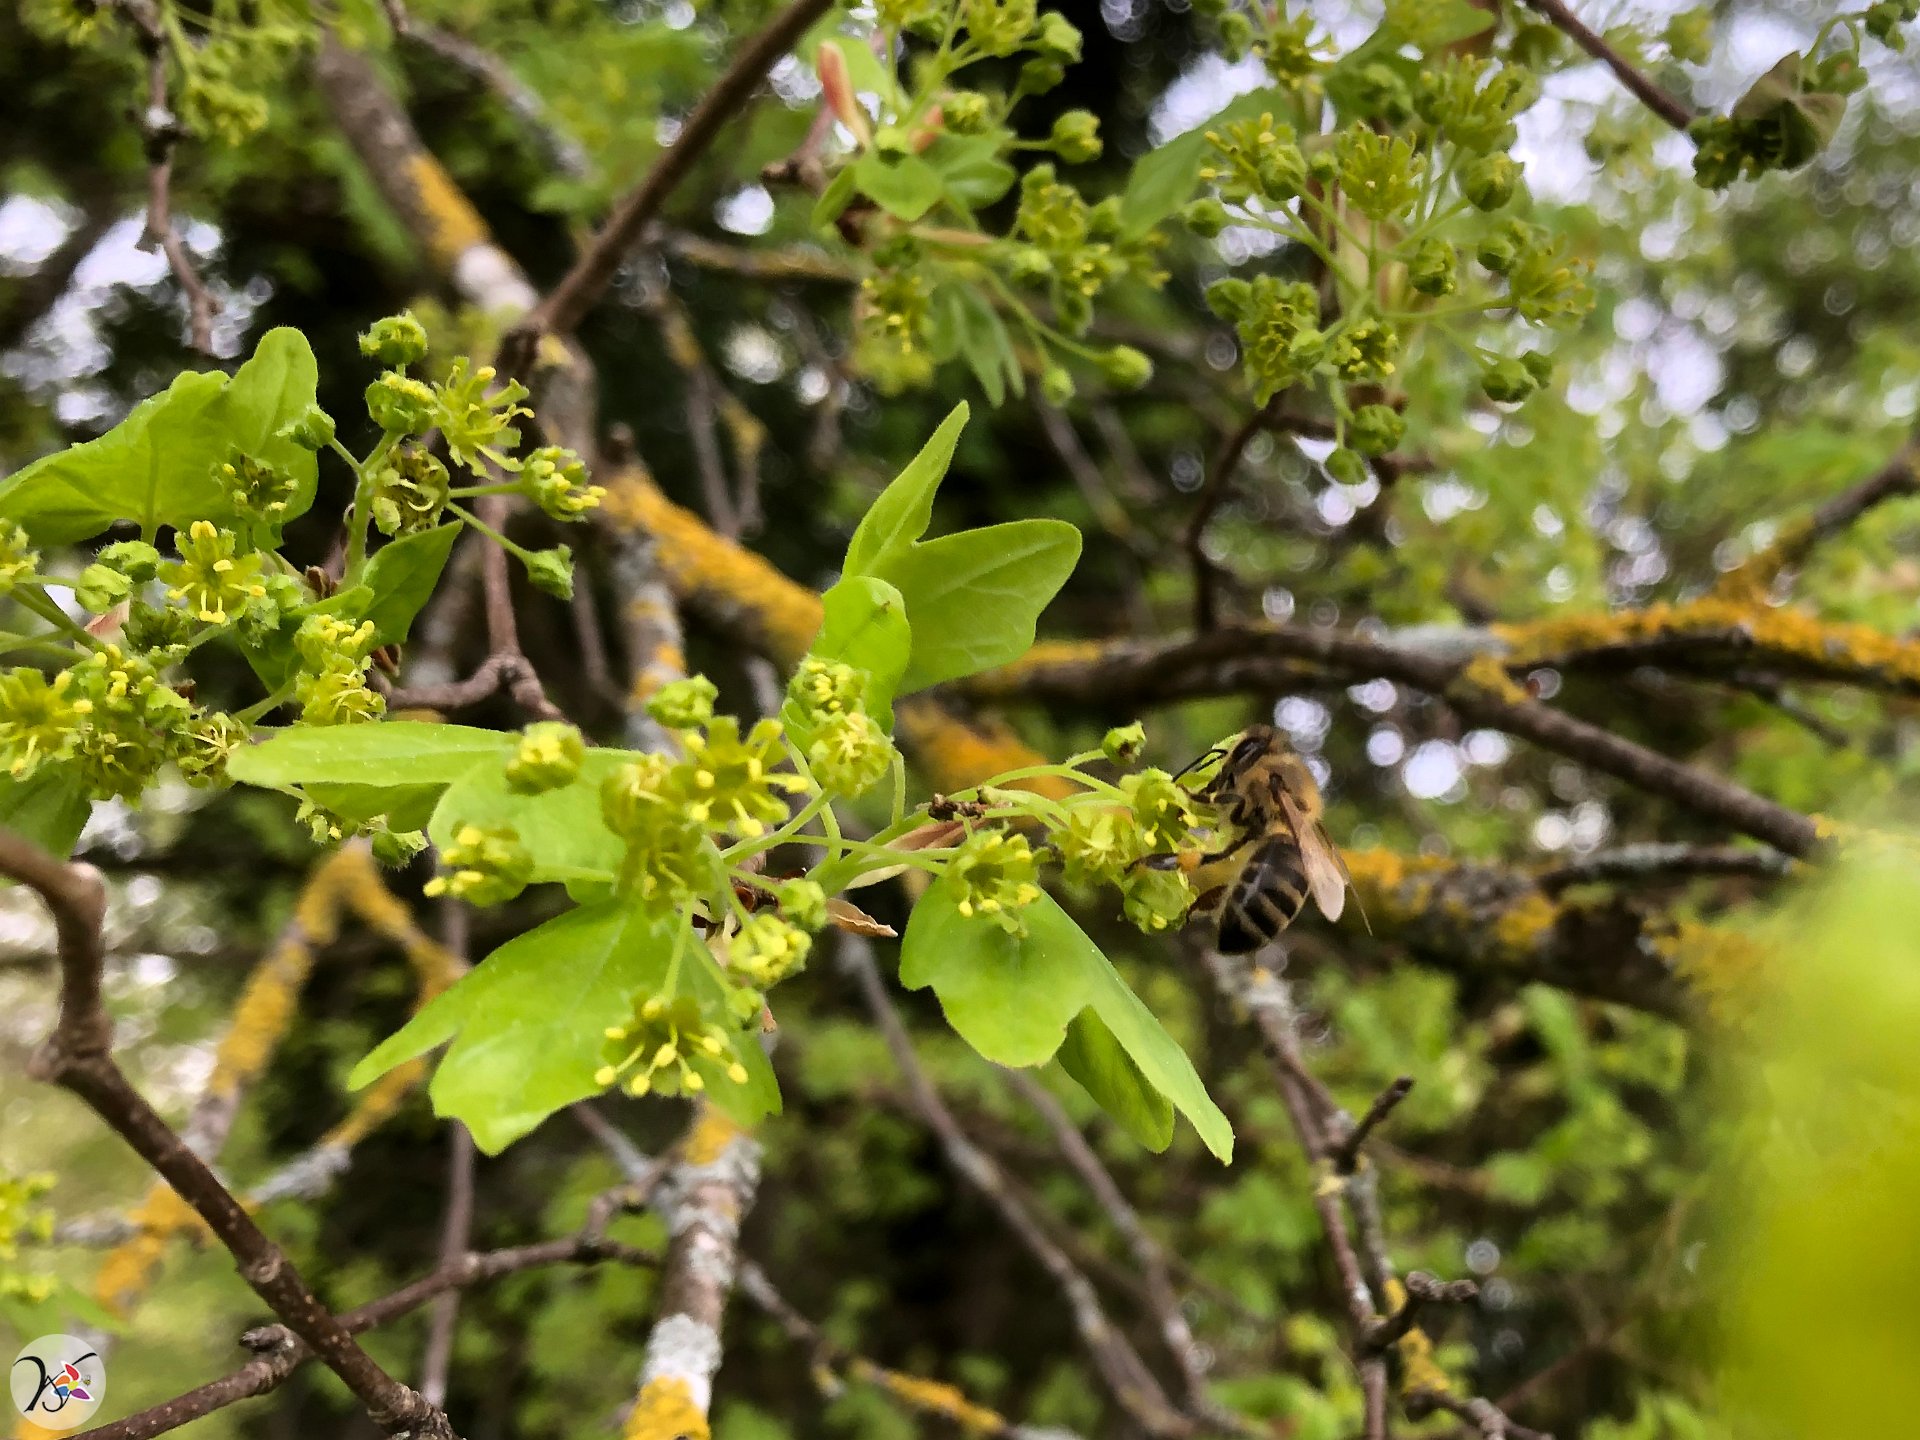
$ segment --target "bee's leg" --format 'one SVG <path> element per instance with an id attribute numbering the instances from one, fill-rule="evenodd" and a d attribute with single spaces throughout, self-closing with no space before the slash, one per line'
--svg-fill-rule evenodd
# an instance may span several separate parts
<path id="1" fill-rule="evenodd" d="M 1191 872 L 1206 864 L 1226 858 L 1239 848 L 1240 842 L 1236 841 L 1217 851 L 1206 853 L 1188 850 L 1148 855 L 1135 860 L 1132 865 L 1160 871 L 1182 870 Z"/>

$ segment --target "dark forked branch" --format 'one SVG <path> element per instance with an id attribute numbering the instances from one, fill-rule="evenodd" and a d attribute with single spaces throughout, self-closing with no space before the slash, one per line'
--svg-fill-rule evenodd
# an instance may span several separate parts
<path id="1" fill-rule="evenodd" d="M 56 926 L 61 979 L 60 1006 L 55 1028 L 30 1063 L 33 1076 L 68 1089 L 105 1121 L 190 1205 L 233 1256 L 243 1278 L 301 1342 L 346 1384 L 378 1426 L 396 1436 L 451 1437 L 453 1432 L 444 1415 L 413 1390 L 387 1374 L 316 1297 L 290 1261 L 227 1188 L 131 1085 L 111 1055 L 111 1025 L 101 1000 L 105 890 L 101 875 L 90 866 L 60 862 L 11 831 L 0 830 L 0 872 L 32 888 L 47 906 Z"/>

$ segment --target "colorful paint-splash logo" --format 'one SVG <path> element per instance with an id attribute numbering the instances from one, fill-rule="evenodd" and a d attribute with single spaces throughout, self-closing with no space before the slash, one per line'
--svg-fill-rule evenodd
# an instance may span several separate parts
<path id="1" fill-rule="evenodd" d="M 39 1428 L 61 1431 L 78 1428 L 94 1414 L 103 1398 L 104 1365 L 94 1345 L 73 1336 L 56 1334 L 38 1337 L 22 1349 L 14 1361 L 9 1377 L 11 1396 L 16 1409 Z"/>

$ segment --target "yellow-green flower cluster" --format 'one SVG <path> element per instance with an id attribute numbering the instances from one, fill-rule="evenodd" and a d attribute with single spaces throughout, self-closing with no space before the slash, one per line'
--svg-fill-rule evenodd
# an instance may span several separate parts
<path id="1" fill-rule="evenodd" d="M 1012 935 L 1025 935 L 1026 927 L 1020 911 L 1041 897 L 1036 858 L 1025 836 L 996 829 L 981 829 L 969 835 L 948 863 L 944 877 L 960 894 L 955 908 L 965 917 L 982 916 L 998 924 Z"/>
<path id="2" fill-rule="evenodd" d="M 802 969 L 812 945 L 811 936 L 803 929 L 778 915 L 762 911 L 748 917 L 737 932 L 726 941 L 727 964 L 730 970 L 761 990 L 769 988 Z"/>
<path id="3" fill-rule="evenodd" d="M 29 536 L 24 529 L 12 521 L 0 521 L 0 593 L 4 593 L 37 573 L 41 556 L 32 548 Z"/>
<path id="4" fill-rule="evenodd" d="M 646 708 L 649 715 L 661 724 L 673 730 L 689 730 L 706 725 L 712 720 L 718 687 L 704 675 L 695 675 L 666 683 L 648 700 Z"/>
<path id="5" fill-rule="evenodd" d="M 539 794 L 571 784 L 578 777 L 585 754 L 585 743 L 580 731 L 568 722 L 534 722 L 527 726 L 506 766 L 506 778 L 510 788 L 522 794 Z"/>
<path id="6" fill-rule="evenodd" d="M 511 422 L 532 412 L 518 403 L 529 395 L 525 387 L 516 380 L 490 391 L 498 375 L 493 366 L 473 368 L 466 356 L 455 360 L 447 380 L 434 386 L 435 406 L 434 419 L 455 462 L 479 473 L 487 461 L 509 471 L 520 467 L 509 453 L 519 444 L 519 432 Z"/>
<path id="7" fill-rule="evenodd" d="M 367 685 L 367 673 L 377 637 L 373 622 L 326 614 L 310 615 L 295 634 L 295 648 L 303 663 L 295 682 L 295 697 L 301 705 L 303 722 L 318 725 L 352 724 L 376 719 L 385 712 L 385 698 Z"/>
<path id="8" fill-rule="evenodd" d="M 184 535 L 176 535 L 179 559 L 160 566 L 161 578 L 167 582 L 169 598 L 183 603 L 191 614 L 203 623 L 221 625 L 236 622 L 270 595 L 262 574 L 262 558 L 257 552 L 239 553 L 237 535 L 203 519 L 191 523 Z"/>
<path id="9" fill-rule="evenodd" d="M 534 858 L 511 826 L 484 827 L 470 824 L 460 826 L 440 857 L 444 869 L 422 887 L 428 896 L 446 896 L 479 906 L 499 905 L 515 898 L 527 887 L 534 869 Z"/>
<path id="10" fill-rule="evenodd" d="M 655 994 L 637 1003 L 629 1023 L 605 1030 L 604 1064 L 595 1074 L 595 1083 L 608 1087 L 618 1082 L 631 1095 L 700 1093 L 707 1083 L 693 1063 L 696 1059 L 713 1064 L 732 1084 L 745 1084 L 749 1075 L 739 1056 L 733 1034 L 723 1025 L 707 1020 L 695 998 L 682 994 L 669 998 Z"/>
<path id="11" fill-rule="evenodd" d="M 434 528 L 438 523 L 450 496 L 450 479 L 445 466 L 422 445 L 402 444 L 390 451 L 374 478 L 369 505 L 371 517 L 381 532 L 390 536 L 403 536 Z"/>
<path id="12" fill-rule="evenodd" d="M 1272 204 L 1282 204 L 1298 196 L 1307 183 L 1307 163 L 1292 126 L 1278 122 L 1270 111 L 1252 119 L 1228 123 L 1205 134 L 1211 157 L 1199 168 L 1200 179 L 1216 186 L 1227 204 L 1245 204 L 1256 199 Z"/>
<path id="13" fill-rule="evenodd" d="M 284 521 L 299 488 L 295 476 L 234 448 L 227 460 L 214 466 L 214 480 L 221 486 L 236 516 L 244 520 L 276 526 Z"/>
<path id="14" fill-rule="evenodd" d="M 69 692 L 85 723 L 75 736 L 72 756 L 91 793 L 102 797 L 137 798 L 163 764 L 172 757 L 195 713 L 190 701 L 160 681 L 153 665 L 142 656 L 125 654 L 118 646 L 106 645 L 66 672 L 73 677 Z"/>
<path id="15" fill-rule="evenodd" d="M 0 755 L 13 779 L 26 779 L 44 762 L 61 759 L 68 755 L 85 720 L 74 693 L 74 672 L 63 671 L 50 678 L 33 667 L 17 667 L 0 674 Z"/>
<path id="16" fill-rule="evenodd" d="M 892 394 L 929 383 L 935 366 L 929 344 L 931 321 L 931 288 L 917 268 L 881 269 L 862 281 L 855 309 L 855 362 L 862 373 L 870 377 L 883 393 Z"/>
<path id="17" fill-rule="evenodd" d="M 524 459 L 521 482 L 530 498 L 550 518 L 563 522 L 577 521 L 601 504 L 606 492 L 603 486 L 590 484 L 583 461 L 574 451 L 563 447 L 547 446 L 532 451 Z"/>
<path id="18" fill-rule="evenodd" d="M 778 720 L 762 719 L 742 738 L 736 717 L 718 716 L 703 733 L 689 733 L 684 740 L 687 757 L 675 771 L 685 770 L 685 802 L 688 815 L 699 824 L 750 839 L 788 818 L 788 806 L 782 796 L 802 792 L 808 787 L 803 777 L 774 769 L 786 758 L 782 749 L 783 728 Z"/>
<path id="19" fill-rule="evenodd" d="M 788 696 L 803 717 L 808 736 L 807 759 L 814 777 L 824 790 L 849 797 L 862 794 L 886 776 L 895 761 L 895 746 L 880 724 L 868 713 L 865 704 L 868 675 L 848 665 L 808 657 L 789 682 Z"/>
<path id="20" fill-rule="evenodd" d="M 718 860 L 704 827 L 692 818 L 685 801 L 685 788 L 690 777 L 684 766 L 659 755 L 648 755 L 619 768 L 601 784 L 601 813 L 608 828 L 627 845 L 621 881 L 644 899 L 673 905 L 710 891 L 719 880 Z"/>
<path id="21" fill-rule="evenodd" d="M 1182 870 L 1134 866 L 1125 872 L 1117 883 L 1121 893 L 1125 918 L 1144 933 L 1155 934 L 1179 927 L 1184 921 L 1196 898 L 1189 876 Z"/>
<path id="22" fill-rule="evenodd" d="M 1335 146 L 1341 191 L 1357 211 L 1375 221 L 1386 221 L 1407 215 L 1422 196 L 1427 157 L 1416 152 L 1406 138 L 1381 134 L 1365 126 L 1355 125 L 1341 131 Z"/>

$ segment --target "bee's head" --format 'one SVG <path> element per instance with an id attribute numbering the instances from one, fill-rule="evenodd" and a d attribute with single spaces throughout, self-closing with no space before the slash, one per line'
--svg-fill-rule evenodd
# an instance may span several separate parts
<path id="1" fill-rule="evenodd" d="M 1228 752 L 1222 769 L 1231 771 L 1245 767 L 1276 749 L 1285 750 L 1286 744 L 1274 727 L 1264 724 L 1248 726 Z"/>

